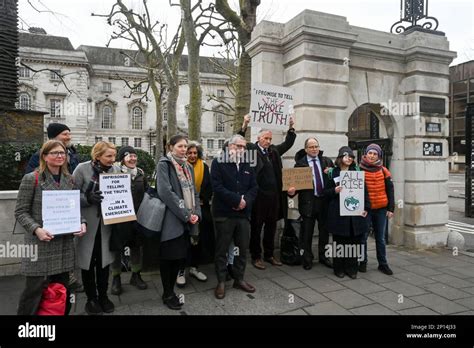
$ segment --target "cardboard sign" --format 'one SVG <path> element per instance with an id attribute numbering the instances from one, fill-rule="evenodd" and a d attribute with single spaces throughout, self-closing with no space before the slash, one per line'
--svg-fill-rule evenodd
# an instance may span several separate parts
<path id="1" fill-rule="evenodd" d="M 364 172 L 360 171 L 341 171 L 339 179 L 342 190 L 339 194 L 340 198 L 340 216 L 359 216 L 363 213 L 365 204 L 364 199 L 364 193 L 365 177 Z"/>
<path id="2" fill-rule="evenodd" d="M 105 225 L 114 224 L 136 220 L 136 218 L 131 191 L 131 174 L 100 174 L 99 186 L 104 198 L 101 204 L 102 215 Z"/>
<path id="3" fill-rule="evenodd" d="M 282 170 L 282 175 L 283 187 L 282 191 L 287 191 L 291 187 L 295 187 L 297 190 L 314 189 L 312 173 L 310 167 L 304 167 L 302 168 L 286 168 Z"/>
<path id="4" fill-rule="evenodd" d="M 291 89 L 278 86 L 268 85 L 255 83 L 252 88 L 251 99 L 251 107 L 249 115 L 251 119 L 250 124 L 252 126 L 267 129 L 287 130 L 289 127 L 290 114 L 293 113 L 293 92 Z"/>
<path id="5" fill-rule="evenodd" d="M 80 196 L 80 190 L 47 190 L 42 192 L 42 211 L 43 229 L 47 230 L 50 234 L 55 235 L 73 233 L 81 232 Z"/>

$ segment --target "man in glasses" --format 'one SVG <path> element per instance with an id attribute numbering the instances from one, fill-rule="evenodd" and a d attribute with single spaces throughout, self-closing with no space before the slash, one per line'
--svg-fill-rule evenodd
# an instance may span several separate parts
<path id="1" fill-rule="evenodd" d="M 246 148 L 250 151 L 254 151 L 257 155 L 256 171 L 258 187 L 258 193 L 252 210 L 251 225 L 250 251 L 252 260 L 252 265 L 259 270 L 264 270 L 266 267 L 263 261 L 267 262 L 274 266 L 281 266 L 282 264 L 274 255 L 274 243 L 277 224 L 277 220 L 287 217 L 287 209 L 288 205 L 286 192 L 282 192 L 282 163 L 281 156 L 285 154 L 294 144 L 296 136 L 293 117 L 290 117 L 289 126 L 284 142 L 277 145 L 272 145 L 272 131 L 263 129 L 258 134 L 256 143 L 248 143 Z M 246 114 L 240 135 L 244 136 L 250 121 L 250 116 Z M 261 242 L 262 227 L 264 231 L 263 242 L 263 260 Z"/>
<path id="2" fill-rule="evenodd" d="M 255 288 L 250 284 L 244 281 L 244 276 L 246 265 L 246 254 L 249 243 L 251 210 L 258 190 L 255 172 L 246 158 L 246 140 L 240 135 L 234 135 L 229 141 L 228 146 L 221 155 L 213 160 L 211 167 L 211 179 L 213 190 L 212 210 L 216 232 L 215 266 L 218 284 L 215 290 L 215 297 L 222 300 L 225 296 L 225 284 L 227 273 L 227 255 L 230 245 L 234 241 L 234 261 L 233 266 L 234 282 L 233 287 L 249 293 L 255 292 Z"/>
<path id="3" fill-rule="evenodd" d="M 298 193 L 298 207 L 302 220 L 300 235 L 300 250 L 303 261 L 303 268 L 306 270 L 311 270 L 314 257 L 312 251 L 312 241 L 315 223 L 317 219 L 319 234 L 318 246 L 319 262 L 332 269 L 332 264 L 329 258 L 325 257 L 325 247 L 329 242 L 328 232 L 326 224 L 327 220 L 327 212 L 328 202 L 324 194 L 324 190 L 329 180 L 326 169 L 334 166 L 333 162 L 328 158 L 323 156 L 318 140 L 314 138 L 309 138 L 305 140 L 304 148 L 296 153 L 295 158 L 296 163 L 295 167 L 311 167 L 313 183 L 313 189 L 296 191 L 294 187 L 288 189 L 288 194 L 292 197 Z"/>
<path id="4" fill-rule="evenodd" d="M 61 141 L 65 145 L 67 152 L 68 171 L 72 174 L 79 163 L 79 159 L 76 150 L 72 144 L 71 139 L 71 133 L 70 129 L 67 125 L 59 123 L 50 123 L 47 128 L 47 134 L 49 140 L 56 140 Z M 33 154 L 29 161 L 25 171 L 25 174 L 32 172 L 39 167 L 39 150 L 34 154 Z M 71 291 L 80 292 L 84 291 L 83 285 L 76 279 L 73 272 L 70 273 L 69 287 Z M 58 154 L 59 156 L 62 154 Z"/>

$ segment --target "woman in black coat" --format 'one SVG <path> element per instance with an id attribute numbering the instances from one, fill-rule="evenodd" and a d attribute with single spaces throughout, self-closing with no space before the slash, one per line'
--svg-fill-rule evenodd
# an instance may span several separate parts
<path id="1" fill-rule="evenodd" d="M 186 283 L 185 272 L 185 267 L 190 267 L 189 271 L 189 275 L 194 277 L 199 281 L 203 282 L 207 281 L 207 276 L 202 272 L 198 270 L 199 264 L 205 264 L 212 263 L 214 259 L 215 241 L 212 217 L 210 207 L 210 203 L 213 193 L 209 168 L 203 159 L 203 149 L 198 143 L 190 142 L 187 151 L 187 160 L 189 164 L 193 166 L 195 178 L 195 182 L 196 190 L 199 194 L 202 218 L 198 226 L 199 235 L 191 237 L 191 244 L 186 262 L 182 264 L 177 279 L 177 283 L 178 287 L 184 287 Z"/>
<path id="2" fill-rule="evenodd" d="M 334 274 L 342 279 L 346 273 L 352 279 L 357 278 L 358 262 L 358 256 L 362 257 L 364 254 L 360 248 L 363 237 L 368 227 L 366 220 L 367 212 L 370 206 L 367 188 L 365 186 L 364 209 L 362 216 L 340 216 L 340 209 L 339 194 L 343 189 L 339 184 L 341 171 L 361 171 L 354 162 L 355 157 L 351 148 L 344 146 L 339 150 L 339 154 L 335 162 L 336 168 L 329 170 L 328 175 L 330 179 L 325 186 L 325 195 L 329 198 L 328 215 L 328 231 L 333 234 L 333 239 L 332 254 L 333 258 Z M 342 256 L 337 253 L 338 249 L 344 251 Z"/>
<path id="3" fill-rule="evenodd" d="M 129 253 L 131 264 L 132 275 L 129 283 L 141 290 L 147 289 L 147 285 L 141 277 L 143 236 L 136 230 L 136 223 L 133 221 L 112 225 L 112 233 L 110 243 L 110 250 L 115 252 L 115 259 L 111 266 L 113 278 L 111 292 L 114 295 L 120 295 L 122 292 L 121 278 L 122 260 L 122 253 L 125 247 L 129 248 Z M 131 189 L 135 212 L 137 212 L 142 201 L 145 193 L 148 188 L 148 183 L 143 170 L 137 167 L 138 156 L 135 149 L 130 146 L 123 146 L 118 153 L 118 158 L 121 163 L 116 172 L 131 174 Z"/>

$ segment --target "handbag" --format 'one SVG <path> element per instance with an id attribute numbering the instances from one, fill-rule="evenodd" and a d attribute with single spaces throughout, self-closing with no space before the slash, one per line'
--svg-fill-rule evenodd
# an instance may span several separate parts
<path id="1" fill-rule="evenodd" d="M 65 315 L 67 295 L 67 291 L 64 285 L 59 283 L 50 283 L 43 291 L 41 300 L 38 308 L 37 315 L 45 316 L 48 315 L 54 315 L 58 316 L 61 315 Z"/>
<path id="2" fill-rule="evenodd" d="M 286 219 L 284 231 L 281 237 L 280 244 L 280 258 L 282 263 L 293 266 L 302 264 L 302 258 L 300 253 L 299 242 L 297 234 L 297 231 L 299 235 L 300 225 L 300 221 L 296 220 Z"/>
<path id="3" fill-rule="evenodd" d="M 147 237 L 152 237 L 157 234 L 161 233 L 164 218 L 166 210 L 166 206 L 164 202 L 158 197 L 156 190 L 150 187 L 145 193 L 139 209 L 137 213 L 137 229 Z"/>

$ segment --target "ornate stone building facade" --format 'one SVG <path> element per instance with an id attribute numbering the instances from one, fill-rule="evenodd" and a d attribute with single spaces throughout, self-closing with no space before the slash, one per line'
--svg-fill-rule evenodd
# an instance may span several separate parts
<path id="1" fill-rule="evenodd" d="M 144 98 L 140 90 L 131 90 L 122 78 L 128 81 L 139 81 L 144 79 L 145 71 L 136 65 L 118 49 L 88 46 L 80 46 L 75 50 L 68 38 L 50 35 L 41 30 L 36 29 L 33 33 L 20 33 L 20 57 L 22 62 L 32 69 L 21 67 L 19 72 L 18 105 L 19 109 L 32 109 L 49 113 L 45 117 L 45 129 L 50 122 L 66 123 L 72 130 L 74 143 L 91 145 L 100 140 L 107 140 L 119 145 L 131 145 L 152 153 L 155 145 L 154 133 L 156 121 L 156 109 L 151 90 L 148 94 L 148 98 Z M 222 104 L 213 100 L 209 101 L 209 94 L 225 98 L 231 96 L 226 84 L 228 77 L 220 72 L 209 58 L 201 57 L 201 79 L 203 94 L 202 137 L 201 141 L 209 157 L 213 157 L 232 132 L 231 120 L 218 111 Z M 177 118 L 178 128 L 184 132 L 187 128 L 187 109 L 189 94 L 186 78 L 186 63 L 187 57 L 183 57 L 180 67 L 180 92 L 177 108 Z M 166 128 L 167 115 L 165 106 L 162 117 Z M 147 85 L 142 85 L 141 91 L 145 91 Z M 131 56 L 134 51 L 126 51 Z"/>

